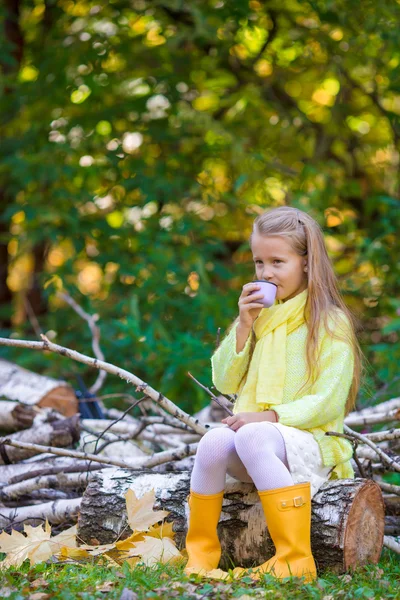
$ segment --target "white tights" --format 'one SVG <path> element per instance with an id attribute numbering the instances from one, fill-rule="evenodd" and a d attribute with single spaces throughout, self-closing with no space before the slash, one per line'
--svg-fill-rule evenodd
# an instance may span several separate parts
<path id="1" fill-rule="evenodd" d="M 285 442 L 279 430 L 268 422 L 246 424 L 235 432 L 226 426 L 209 430 L 201 439 L 197 451 L 191 478 L 191 489 L 199 494 L 208 495 L 219 493 L 224 490 L 226 473 L 243 482 L 253 482 L 259 491 L 289 486 L 293 484 L 286 457 Z"/>

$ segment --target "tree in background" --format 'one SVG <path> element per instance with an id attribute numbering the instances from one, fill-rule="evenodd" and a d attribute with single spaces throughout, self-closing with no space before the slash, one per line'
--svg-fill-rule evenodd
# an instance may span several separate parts
<path id="1" fill-rule="evenodd" d="M 365 320 L 360 340 L 372 365 L 359 403 L 367 401 L 373 390 L 390 383 L 385 392 L 389 397 L 399 390 L 396 374 L 400 353 L 399 242 L 396 234 L 400 225 L 399 176 L 400 51 L 398 27 L 400 7 L 397 3 L 363 3 L 362 12 L 351 1 L 273 2 L 141 0 L 105 2 L 61 0 L 6 0 L 1 7 L 1 98 L 2 132 L 0 176 L 0 313 L 3 335 L 35 336 L 35 322 L 57 342 L 90 353 L 90 335 L 85 326 L 54 294 L 63 285 L 87 311 L 100 313 L 104 354 L 194 411 L 206 398 L 185 377 L 188 369 L 207 384 L 210 380 L 209 358 L 213 350 L 218 326 L 224 330 L 236 315 L 240 287 L 254 275 L 247 241 L 254 216 L 269 207 L 287 203 L 309 212 L 321 225 L 347 304 Z M 1 350 L 2 354 L 32 369 L 70 378 L 78 371 L 90 380 L 93 374 L 49 356 Z M 107 391 L 122 389 L 120 382 L 107 380 Z"/>

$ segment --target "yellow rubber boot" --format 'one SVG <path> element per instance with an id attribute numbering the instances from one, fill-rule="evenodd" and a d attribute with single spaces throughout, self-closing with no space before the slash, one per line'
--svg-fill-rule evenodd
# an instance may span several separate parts
<path id="1" fill-rule="evenodd" d="M 217 533 L 217 527 L 221 512 L 224 492 L 211 495 L 202 495 L 191 491 L 188 502 L 190 509 L 189 523 L 186 541 L 186 549 L 189 557 L 188 562 L 184 570 L 186 574 L 208 571 L 217 568 L 221 554 L 221 548 Z"/>
<path id="2" fill-rule="evenodd" d="M 266 519 L 269 532 L 276 549 L 275 555 L 270 559 L 261 565 L 251 570 L 250 576 L 257 579 L 264 573 L 269 573 L 279 579 L 292 576 L 304 577 L 308 583 L 317 577 L 315 562 L 312 555 L 310 539 L 311 529 L 311 497 L 310 482 L 259 492 L 260 497 Z M 242 575 L 249 572 L 244 569 L 236 568 L 233 575 Z"/>

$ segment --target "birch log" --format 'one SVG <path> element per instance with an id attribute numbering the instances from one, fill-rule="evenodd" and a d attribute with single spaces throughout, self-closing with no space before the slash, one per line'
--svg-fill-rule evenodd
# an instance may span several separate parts
<path id="1" fill-rule="evenodd" d="M 53 456 L 44 460 L 40 460 L 33 462 L 22 462 L 9 465 L 4 465 L 0 466 L 0 489 L 5 486 L 27 480 L 32 478 L 61 473 L 70 473 L 87 472 L 107 467 L 110 465 L 101 463 L 78 459 L 70 457 L 59 457 Z"/>
<path id="2" fill-rule="evenodd" d="M 312 504 L 312 547 L 319 571 L 327 569 L 340 574 L 366 563 L 377 563 L 381 553 L 385 525 L 382 495 L 378 485 L 371 480 L 357 479 L 327 482 L 314 497 Z M 151 489 L 155 489 L 156 501 L 155 506 L 171 512 L 167 520 L 173 521 L 177 545 L 182 549 L 185 540 L 188 514 L 187 497 L 189 493 L 190 472 L 174 473 L 133 472 L 120 469 L 105 469 L 96 474 L 88 486 L 83 496 L 78 523 L 78 535 L 86 544 L 107 543 L 127 537 L 131 532 L 127 524 L 124 495 L 129 488 L 133 488 L 138 498 Z M 220 566 L 225 569 L 235 565 L 248 567 L 263 562 L 275 552 L 269 537 L 261 505 L 253 484 L 245 484 L 229 478 L 227 482 L 222 514 L 218 528 L 223 552 Z"/>
<path id="3" fill-rule="evenodd" d="M 66 416 L 71 416 L 78 412 L 78 402 L 73 388 L 63 381 L 36 374 L 6 360 L 0 359 L 0 395 L 10 400 L 18 401 L 30 405 L 37 405 L 41 407 L 51 407 Z"/>
<path id="4" fill-rule="evenodd" d="M 64 490 L 85 488 L 94 475 L 93 472 L 68 473 L 62 472 L 55 474 L 40 476 L 16 483 L 5 486 L 0 489 L 0 500 L 5 503 L 11 500 L 15 500 L 23 496 L 30 495 L 32 491 L 47 489 L 56 490 Z M 80 495 L 83 494 L 81 490 Z"/>
<path id="5" fill-rule="evenodd" d="M 16 402 L 8 401 L 0 401 L 0 429 L 3 431 L 11 432 L 23 429 L 30 428 L 33 424 L 37 412 L 34 407 Z"/>
<path id="6" fill-rule="evenodd" d="M 75 498 L 73 499 L 66 499 L 43 503 L 32 506 L 25 506 L 12 508 L 0 507 L 0 530 L 5 529 L 9 531 L 18 525 L 25 524 L 38 525 L 44 523 L 46 519 L 51 523 L 55 524 L 67 521 L 76 521 L 81 502 L 81 498 Z"/>
<path id="7" fill-rule="evenodd" d="M 59 447 L 68 447 L 79 440 L 79 415 L 73 417 L 61 419 L 48 423 L 44 423 L 39 427 L 35 427 L 9 435 L 7 439 L 18 442 L 33 444 L 39 443 Z M 25 459 L 38 453 L 38 451 L 21 448 L 17 448 L 0 443 L 0 465 L 14 463 Z"/>

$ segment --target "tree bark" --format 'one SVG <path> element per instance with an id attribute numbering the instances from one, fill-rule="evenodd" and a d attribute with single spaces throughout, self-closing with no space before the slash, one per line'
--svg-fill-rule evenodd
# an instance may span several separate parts
<path id="1" fill-rule="evenodd" d="M 336 481 L 325 483 L 312 500 L 312 547 L 319 571 L 327 569 L 337 573 L 341 573 L 366 563 L 377 563 L 381 553 L 385 525 L 382 495 L 378 485 L 371 480 L 357 479 Z M 173 521 L 177 546 L 183 549 L 187 528 L 188 508 L 187 503 L 190 481 L 190 472 L 160 474 L 152 472 L 132 472 L 119 469 L 105 469 L 95 475 L 83 495 L 78 524 L 78 535 L 85 543 L 109 543 L 128 536 L 131 532 L 127 523 L 124 493 L 131 487 L 139 498 L 147 491 L 154 489 L 156 497 L 155 506 L 171 512 L 167 520 Z M 262 563 L 275 552 L 266 527 L 263 511 L 253 484 L 245 484 L 229 478 L 227 482 L 222 513 L 218 528 L 223 553 L 220 567 L 227 569 L 238 565 L 248 567 Z"/>

